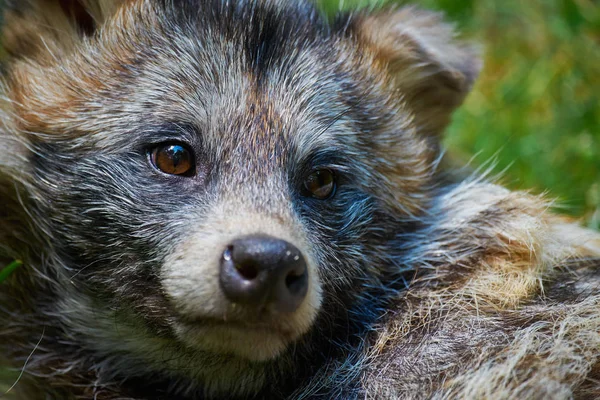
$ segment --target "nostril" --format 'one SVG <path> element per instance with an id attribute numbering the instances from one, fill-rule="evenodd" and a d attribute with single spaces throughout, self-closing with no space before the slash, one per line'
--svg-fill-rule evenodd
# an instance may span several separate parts
<path id="1" fill-rule="evenodd" d="M 298 268 L 291 270 L 288 274 L 285 279 L 285 285 L 292 293 L 296 293 L 302 289 L 305 283 L 306 279 L 306 272 L 305 268 Z"/>
<path id="2" fill-rule="evenodd" d="M 258 275 L 259 274 L 257 266 L 253 264 L 249 263 L 237 264 L 236 262 L 235 267 L 236 269 L 240 275 L 240 276 L 246 280 L 254 280 Z"/>
<path id="3" fill-rule="evenodd" d="M 228 262 L 232 262 L 234 267 L 237 272 L 243 279 L 247 280 L 251 280 L 256 279 L 259 273 L 259 268 L 256 263 L 251 260 L 247 260 L 237 261 L 233 259 L 234 250 L 233 246 L 228 246 L 223 254 L 223 259 Z"/>

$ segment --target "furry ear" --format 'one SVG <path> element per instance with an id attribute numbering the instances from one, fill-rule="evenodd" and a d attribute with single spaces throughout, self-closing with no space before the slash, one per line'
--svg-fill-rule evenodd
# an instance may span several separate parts
<path id="1" fill-rule="evenodd" d="M 107 18 L 113 14 L 120 3 L 124 3 L 124 0 L 7 0 L 4 9 L 3 46 L 8 54 L 14 57 L 39 57 L 41 53 L 52 57 L 69 50 L 85 36 L 91 35 Z"/>
<path id="2" fill-rule="evenodd" d="M 439 135 L 449 122 L 452 111 L 459 106 L 470 89 L 481 68 L 481 64 L 476 51 L 471 47 L 457 40 L 452 26 L 445 23 L 439 14 L 420 10 L 413 7 L 406 7 L 401 9 L 378 11 L 372 14 L 359 16 L 351 26 L 361 43 L 374 55 L 376 66 L 384 69 L 401 99 L 413 112 L 417 129 L 428 135 Z"/>

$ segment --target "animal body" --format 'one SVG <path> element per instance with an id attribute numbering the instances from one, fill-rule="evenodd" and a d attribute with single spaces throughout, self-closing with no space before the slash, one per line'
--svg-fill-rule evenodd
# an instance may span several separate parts
<path id="1" fill-rule="evenodd" d="M 0 266 L 19 258 L 25 264 L 0 286 L 0 353 L 6 364 L 24 372 L 7 396 L 22 399 L 203 399 L 592 398 L 600 396 L 600 236 L 552 213 L 545 198 L 508 190 L 475 176 L 456 180 L 441 163 L 440 135 L 476 79 L 480 66 L 476 53 L 437 14 L 410 7 L 343 14 L 328 22 L 306 1 L 253 0 L 15 0 L 5 3 L 4 32 L 5 58 L 0 113 Z"/>

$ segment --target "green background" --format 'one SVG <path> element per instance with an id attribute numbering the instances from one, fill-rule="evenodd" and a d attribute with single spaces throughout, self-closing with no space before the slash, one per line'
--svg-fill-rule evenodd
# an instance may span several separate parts
<path id="1" fill-rule="evenodd" d="M 461 163 L 470 163 L 475 167 L 495 161 L 494 173 L 502 173 L 501 182 L 514 189 L 531 190 L 557 200 L 558 211 L 579 217 L 589 226 L 600 228 L 600 2 L 595 0 L 417 0 L 409 3 L 444 12 L 449 20 L 456 24 L 463 36 L 480 44 L 484 60 L 484 69 L 473 91 L 456 114 L 446 134 L 445 143 L 451 158 Z M 370 7 L 384 5 L 382 1 L 323 0 L 322 5 L 327 12 L 334 12 L 340 8 Z"/>

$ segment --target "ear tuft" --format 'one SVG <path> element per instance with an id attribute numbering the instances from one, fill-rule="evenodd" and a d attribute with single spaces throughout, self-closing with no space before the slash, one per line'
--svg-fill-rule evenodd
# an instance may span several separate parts
<path id="1" fill-rule="evenodd" d="M 380 11 L 367 15 L 359 16 L 353 25 L 360 42 L 374 55 L 376 66 L 384 68 L 398 94 L 414 114 L 416 126 L 421 132 L 430 135 L 439 135 L 449 122 L 452 111 L 460 105 L 471 88 L 481 68 L 481 62 L 474 48 L 456 39 L 455 31 L 451 25 L 444 22 L 441 15 L 433 12 L 423 11 L 413 7 L 406 7 L 401 9 Z"/>
<path id="2" fill-rule="evenodd" d="M 92 35 L 95 31 L 109 16 L 113 14 L 121 1 L 117 0 L 8 0 L 4 8 L 3 47 L 9 55 L 19 58 L 41 58 L 59 55 L 64 51 L 68 51 L 85 36 Z"/>

